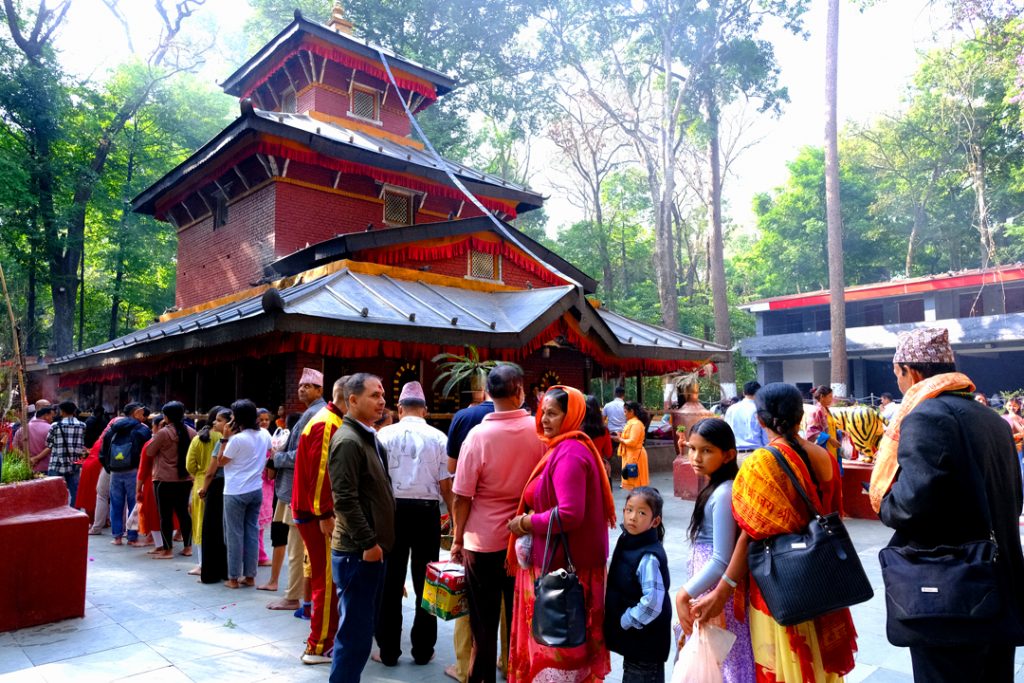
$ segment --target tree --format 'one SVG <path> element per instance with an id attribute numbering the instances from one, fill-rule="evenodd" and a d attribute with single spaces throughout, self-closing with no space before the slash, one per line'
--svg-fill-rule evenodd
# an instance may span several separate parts
<path id="1" fill-rule="evenodd" d="M 134 88 L 121 92 L 112 106 L 95 117 L 88 147 L 78 140 L 72 161 L 77 166 L 64 187 L 57 186 L 56 148 L 64 134 L 59 109 L 66 96 L 61 90 L 63 75 L 54 57 L 51 41 L 55 32 L 65 20 L 71 0 L 65 0 L 52 10 L 41 0 L 35 9 L 22 14 L 13 0 L 3 0 L 6 20 L 11 40 L 17 49 L 14 69 L 28 90 L 39 97 L 28 98 L 30 103 L 7 101 L 0 103 L 9 111 L 17 111 L 20 116 L 11 118 L 15 132 L 31 152 L 31 188 L 42 236 L 42 245 L 48 267 L 53 316 L 51 351 L 56 355 L 68 354 L 73 347 L 76 294 L 84 248 L 86 218 L 89 206 L 117 137 L 137 111 L 147 102 L 156 86 L 172 74 L 195 67 L 179 49 L 177 39 L 184 22 L 206 0 L 180 0 L 171 11 L 165 7 L 165 0 L 154 0 L 154 9 L 161 22 L 161 33 L 147 60 L 148 77 Z M 58 215 L 58 203 L 63 203 L 63 211 Z M 116 7 L 116 0 L 108 0 L 108 4 Z M 67 193 L 58 199 L 57 192 Z M 86 99 L 85 106 L 95 103 Z"/>
<path id="2" fill-rule="evenodd" d="M 831 387 L 840 398 L 846 397 L 848 372 L 846 340 L 845 289 L 842 215 L 841 210 L 838 135 L 837 80 L 839 23 L 839 0 L 828 0 L 825 70 L 825 89 L 826 111 L 825 134 L 825 179 L 830 301 L 831 375 Z"/>

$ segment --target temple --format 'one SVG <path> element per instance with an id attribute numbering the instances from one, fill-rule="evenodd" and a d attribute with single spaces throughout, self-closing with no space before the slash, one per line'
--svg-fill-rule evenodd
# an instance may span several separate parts
<path id="1" fill-rule="evenodd" d="M 463 355 L 471 345 L 485 358 L 515 361 L 523 367 L 529 384 L 586 386 L 598 375 L 656 374 L 709 367 L 729 357 L 727 348 L 628 318 L 602 308 L 594 296 L 596 281 L 517 229 L 509 221 L 542 205 L 545 198 L 531 189 L 439 157 L 412 137 L 414 116 L 458 86 L 450 77 L 359 39 L 337 4 L 328 26 L 309 21 L 300 15 L 222 83 L 226 93 L 239 97 L 241 114 L 222 132 L 133 200 L 132 209 L 172 224 L 179 238 L 175 306 L 147 328 L 50 362 L 47 370 L 84 405 L 119 406 L 130 398 L 154 405 L 174 398 L 199 411 L 244 395 L 263 405 L 295 404 L 295 384 L 303 366 L 321 368 L 329 380 L 359 369 L 383 376 L 392 406 L 404 381 L 419 380 L 429 390 L 438 373 L 430 359 L 442 351 Z M 444 414 L 459 406 L 434 392 L 428 399 L 432 412 Z"/>

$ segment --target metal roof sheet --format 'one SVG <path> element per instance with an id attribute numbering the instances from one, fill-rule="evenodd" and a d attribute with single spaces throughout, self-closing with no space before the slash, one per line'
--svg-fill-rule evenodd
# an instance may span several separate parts
<path id="1" fill-rule="evenodd" d="M 704 351 L 715 354 L 729 352 L 727 348 L 717 344 L 669 330 L 666 328 L 637 321 L 602 308 L 596 311 L 621 344 L 628 347 L 643 348 L 658 347 L 668 349 L 676 348 L 697 351 Z"/>

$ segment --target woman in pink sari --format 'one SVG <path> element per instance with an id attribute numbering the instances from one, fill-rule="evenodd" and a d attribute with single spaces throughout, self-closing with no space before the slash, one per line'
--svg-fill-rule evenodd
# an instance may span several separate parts
<path id="1" fill-rule="evenodd" d="M 556 386 L 547 391 L 537 414 L 537 429 L 548 449 L 533 471 L 521 497 L 518 513 L 509 523 L 509 529 L 519 540 L 511 540 L 506 564 L 516 577 L 513 614 L 509 648 L 508 678 L 509 682 L 539 682 L 578 683 L 603 679 L 610 671 L 610 655 L 605 645 L 603 632 L 605 579 L 608 554 L 608 529 L 616 526 L 615 505 L 601 457 L 590 438 L 580 430 L 586 413 L 586 402 L 583 393 L 570 387 Z M 547 528 L 555 507 L 568 541 L 569 550 L 584 592 L 588 614 L 586 643 L 575 648 L 552 648 L 540 644 L 533 639 L 534 582 L 541 572 Z M 568 566 L 560 547 L 550 561 L 549 571 Z"/>

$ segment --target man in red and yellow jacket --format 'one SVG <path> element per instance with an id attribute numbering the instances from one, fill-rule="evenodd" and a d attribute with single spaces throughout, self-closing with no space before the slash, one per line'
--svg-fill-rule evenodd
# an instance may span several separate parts
<path id="1" fill-rule="evenodd" d="M 331 565 L 331 542 L 334 524 L 334 502 L 328 470 L 328 461 L 331 439 L 342 422 L 344 413 L 343 388 L 346 377 L 342 377 L 333 385 L 332 400 L 313 417 L 301 432 L 296 453 L 291 505 L 295 523 L 305 545 L 310 567 L 310 580 L 312 592 L 311 631 L 302 660 L 305 664 L 331 663 L 333 643 L 339 618 Z"/>

